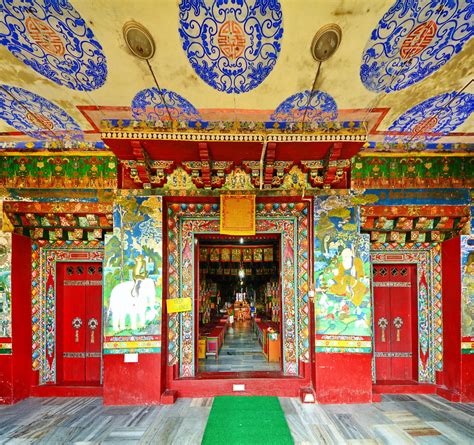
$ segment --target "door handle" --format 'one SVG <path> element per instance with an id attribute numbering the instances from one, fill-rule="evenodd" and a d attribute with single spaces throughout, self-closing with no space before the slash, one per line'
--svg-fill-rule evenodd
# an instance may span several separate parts
<path id="1" fill-rule="evenodd" d="M 95 318 L 90 318 L 88 321 L 88 326 L 91 332 L 91 337 L 90 342 L 93 343 L 95 342 L 94 333 L 95 329 L 97 329 L 98 325 L 99 324 L 97 319 Z"/>
<path id="2" fill-rule="evenodd" d="M 400 331 L 403 325 L 403 319 L 399 316 L 398 316 L 393 319 L 393 324 L 396 329 L 397 333 L 396 336 L 396 341 L 399 342 L 400 340 Z"/>
<path id="3" fill-rule="evenodd" d="M 382 342 L 385 342 L 385 329 L 387 328 L 388 324 L 388 320 L 384 317 L 380 317 L 377 323 L 380 328 L 382 332 L 381 339 Z"/>
<path id="4" fill-rule="evenodd" d="M 79 341 L 79 330 L 82 326 L 83 323 L 81 318 L 80 317 L 76 317 L 72 320 L 72 324 L 74 331 L 75 329 L 75 342 L 78 343 Z"/>

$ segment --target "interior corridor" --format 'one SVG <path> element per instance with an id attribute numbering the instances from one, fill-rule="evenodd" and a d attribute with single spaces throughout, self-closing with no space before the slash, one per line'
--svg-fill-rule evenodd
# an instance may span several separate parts
<path id="1" fill-rule="evenodd" d="M 269 362 L 263 352 L 262 347 L 254 330 L 252 319 L 245 321 L 237 321 L 228 327 L 225 335 L 224 342 L 217 358 L 211 356 L 206 359 L 199 360 L 199 372 L 231 372 L 254 371 L 273 371 L 280 372 L 280 362 Z"/>

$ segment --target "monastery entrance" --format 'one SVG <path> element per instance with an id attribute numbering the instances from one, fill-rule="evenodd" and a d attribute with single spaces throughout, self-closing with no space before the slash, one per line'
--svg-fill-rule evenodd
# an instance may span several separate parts
<path id="1" fill-rule="evenodd" d="M 196 272 L 199 277 L 199 292 L 195 306 L 196 316 L 199 321 L 197 345 L 198 345 L 198 372 L 203 376 L 213 373 L 242 373 L 276 372 L 281 375 L 282 366 L 281 321 L 281 287 L 280 272 L 281 244 L 279 235 L 231 237 L 199 237 L 199 265 L 196 264 Z"/>
<path id="2" fill-rule="evenodd" d="M 102 267 L 100 263 L 73 263 L 66 262 L 57 264 L 57 334 L 57 380 L 58 384 L 77 385 L 98 385 L 101 381 L 101 370 L 102 354 L 101 350 L 102 340 Z"/>
<path id="3" fill-rule="evenodd" d="M 376 382 L 405 382 L 416 381 L 418 376 L 417 359 L 418 341 L 417 292 L 416 265 L 412 264 L 400 265 L 392 264 L 375 265 L 373 271 L 374 302 L 375 352 Z"/>

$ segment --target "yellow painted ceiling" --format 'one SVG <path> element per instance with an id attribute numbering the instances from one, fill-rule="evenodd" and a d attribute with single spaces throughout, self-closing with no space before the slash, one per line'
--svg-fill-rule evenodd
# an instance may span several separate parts
<path id="1" fill-rule="evenodd" d="M 201 113 L 203 118 L 211 120 L 267 120 L 275 108 L 285 99 L 295 93 L 311 88 L 317 66 L 310 53 L 310 45 L 316 30 L 329 23 L 337 23 L 343 32 L 341 45 L 334 56 L 322 64 L 316 88 L 329 94 L 335 99 L 339 110 L 339 120 L 369 120 L 370 128 L 384 115 L 372 108 L 388 110 L 376 130 L 383 132 L 402 114 L 415 105 L 438 94 L 462 89 L 473 76 L 474 38 L 466 44 L 463 50 L 436 72 L 413 86 L 388 94 L 369 91 L 361 82 L 359 72 L 363 52 L 372 31 L 393 2 L 378 0 L 374 2 L 355 0 L 281 0 L 284 30 L 280 55 L 274 68 L 263 82 L 250 92 L 239 94 L 227 94 L 211 88 L 195 73 L 183 49 L 178 32 L 179 22 L 179 2 L 169 0 L 77 0 L 71 2 L 93 31 L 107 58 L 108 74 L 105 84 L 97 90 L 82 92 L 61 86 L 42 76 L 12 55 L 4 46 L 0 45 L 0 83 L 24 88 L 44 97 L 63 109 L 86 131 L 95 130 L 83 114 L 87 113 L 97 126 L 102 118 L 130 118 L 130 103 L 138 91 L 155 86 L 152 77 L 145 62 L 134 57 L 126 47 L 122 34 L 122 25 L 132 19 L 145 26 L 151 33 L 156 44 L 156 53 L 150 63 L 161 87 L 175 91 L 192 103 Z M 474 142 L 474 118 L 472 114 L 456 131 L 457 135 L 442 137 L 441 142 Z M 16 130 L 0 118 L 0 141 L 18 141 L 31 139 L 24 135 L 8 135 Z M 380 141 L 384 138 L 383 133 L 369 135 L 369 140 Z M 99 110 L 80 111 L 81 106 L 95 107 Z M 474 84 L 470 84 L 466 92 L 474 93 Z M 89 139 L 98 139 L 98 133 L 88 135 Z"/>

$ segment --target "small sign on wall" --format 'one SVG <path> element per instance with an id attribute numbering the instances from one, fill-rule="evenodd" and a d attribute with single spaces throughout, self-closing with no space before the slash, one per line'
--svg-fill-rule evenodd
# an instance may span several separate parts
<path id="1" fill-rule="evenodd" d="M 192 305 L 191 298 L 173 298 L 175 299 L 170 299 L 166 300 L 167 302 L 167 312 L 170 313 L 174 313 L 190 311 L 192 310 Z"/>

